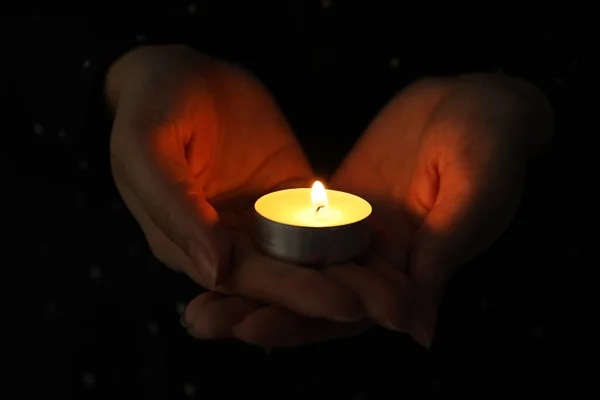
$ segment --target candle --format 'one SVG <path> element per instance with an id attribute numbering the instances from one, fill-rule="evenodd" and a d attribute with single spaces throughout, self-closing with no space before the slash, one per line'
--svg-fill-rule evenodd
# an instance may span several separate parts
<path id="1" fill-rule="evenodd" d="M 349 193 L 327 189 L 317 180 L 311 188 L 288 189 L 270 193 L 260 198 L 255 204 L 255 213 L 257 217 L 256 230 L 257 245 L 266 253 L 276 258 L 300 264 L 319 265 L 338 263 L 348 261 L 362 253 L 368 244 L 369 232 L 367 221 L 372 211 L 372 207 L 366 200 Z"/>

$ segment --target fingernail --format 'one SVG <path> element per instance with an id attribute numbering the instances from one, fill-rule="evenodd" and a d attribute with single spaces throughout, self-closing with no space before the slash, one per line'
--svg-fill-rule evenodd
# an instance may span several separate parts
<path id="1" fill-rule="evenodd" d="M 180 322 L 181 326 L 183 326 L 185 328 L 189 327 L 188 326 L 185 320 L 185 318 L 183 314 L 180 318 Z"/>
<path id="2" fill-rule="evenodd" d="M 216 275 L 216 265 L 211 255 L 211 251 L 205 243 L 201 243 L 195 240 L 190 243 L 188 250 L 194 264 L 198 269 L 204 284 L 209 288 L 213 288 L 216 283 L 217 276 Z"/>
<path id="3" fill-rule="evenodd" d="M 405 333 L 406 331 L 405 329 L 401 329 L 398 325 L 395 324 L 391 321 L 387 320 L 382 323 L 382 326 L 386 327 L 387 329 L 392 330 L 398 332 Z"/>

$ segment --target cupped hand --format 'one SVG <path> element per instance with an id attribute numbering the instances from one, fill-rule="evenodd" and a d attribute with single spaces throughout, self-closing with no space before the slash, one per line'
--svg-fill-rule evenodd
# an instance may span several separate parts
<path id="1" fill-rule="evenodd" d="M 110 146 L 112 171 L 118 190 L 142 229 L 154 254 L 168 266 L 184 273 L 204 287 L 224 293 L 239 295 L 255 301 L 278 305 L 308 316 L 357 321 L 363 317 L 362 308 L 355 294 L 334 280 L 321 273 L 270 260 L 256 252 L 249 239 L 240 234 L 232 234 L 229 228 L 242 224 L 244 212 L 259 195 L 295 181 L 304 181 L 312 176 L 311 168 L 284 118 L 265 88 L 246 72 L 232 65 L 203 56 L 184 46 L 141 47 L 126 55 L 111 67 L 106 84 L 107 94 L 115 114 Z M 234 318 L 225 312 L 221 318 Z"/>
<path id="2" fill-rule="evenodd" d="M 374 121 L 340 167 L 332 181 L 335 187 L 364 196 L 373 203 L 378 228 L 371 255 L 372 264 L 349 274 L 348 266 L 328 268 L 324 272 L 334 276 L 343 270 L 345 282 L 359 294 L 369 315 L 376 322 L 406 332 L 426 346 L 431 343 L 436 322 L 438 304 L 445 286 L 457 267 L 487 248 L 507 227 L 518 206 L 526 162 L 551 136 L 552 112 L 548 104 L 534 88 L 520 81 L 488 76 L 474 76 L 418 82 L 393 99 Z M 219 333 L 232 334 L 244 340 L 269 346 L 302 344 L 329 338 L 355 334 L 365 328 L 364 324 L 339 324 L 308 319 L 276 306 L 256 306 L 235 326 L 221 326 Z M 213 324 L 203 312 L 218 313 L 220 308 L 246 302 L 242 299 L 211 298 L 208 294 L 204 307 L 199 307 L 194 315 L 196 332 L 209 332 Z M 372 272 L 378 273 L 379 285 L 364 284 L 364 277 Z M 385 306 L 396 303 L 399 307 Z"/>
<path id="3" fill-rule="evenodd" d="M 373 249 L 383 258 L 399 266 L 406 265 L 404 272 L 409 283 L 412 308 L 404 325 L 412 336 L 425 344 L 431 343 L 437 320 L 438 305 L 448 281 L 458 267 L 489 247 L 508 226 L 518 207 L 527 162 L 538 140 L 539 130 L 549 129 L 535 120 L 539 116 L 530 110 L 531 104 L 522 95 L 522 90 L 529 91 L 529 87 L 509 79 L 481 76 L 421 81 L 413 85 L 392 100 L 374 121 L 339 169 L 335 182 L 340 187 L 364 196 L 374 203 L 379 233 Z"/>

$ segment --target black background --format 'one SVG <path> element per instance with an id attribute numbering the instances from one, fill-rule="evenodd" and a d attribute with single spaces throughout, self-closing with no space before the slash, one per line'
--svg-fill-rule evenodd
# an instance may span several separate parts
<path id="1" fill-rule="evenodd" d="M 174 2 L 159 3 L 129 2 L 87 2 L 75 6 L 55 3 L 29 4 L 32 9 L 5 19 L 7 62 L 5 101 L 6 129 L 3 134 L 2 161 L 6 187 L 4 192 L 7 302 L 7 330 L 15 336 L 5 343 L 7 368 L 26 378 L 20 393 L 38 392 L 63 398 L 134 398 L 147 399 L 269 397 L 280 399 L 449 398 L 453 396 L 492 398 L 501 396 L 557 394 L 562 389 L 572 399 L 590 388 L 593 340 L 590 330 L 595 294 L 590 272 L 597 263 L 591 257 L 596 231 L 594 215 L 593 132 L 584 113 L 584 39 L 576 23 L 583 12 L 576 7 L 499 3 L 462 6 L 439 3 L 310 1 L 218 2 Z M 528 78 L 544 90 L 555 107 L 557 132 L 554 143 L 531 167 L 521 209 L 510 229 L 489 251 L 466 266 L 451 282 L 443 302 L 439 329 L 431 352 L 427 354 L 406 336 L 375 330 L 353 340 L 294 349 L 269 351 L 235 342 L 200 342 L 187 337 L 178 320 L 183 306 L 200 291 L 184 278 L 168 270 L 152 257 L 135 222 L 124 207 L 110 179 L 106 147 L 110 123 L 102 105 L 101 84 L 105 68 L 121 52 L 139 43 L 181 42 L 238 62 L 255 72 L 274 93 L 318 170 L 329 171 L 343 156 L 387 98 L 415 78 L 435 74 L 495 70 Z"/>

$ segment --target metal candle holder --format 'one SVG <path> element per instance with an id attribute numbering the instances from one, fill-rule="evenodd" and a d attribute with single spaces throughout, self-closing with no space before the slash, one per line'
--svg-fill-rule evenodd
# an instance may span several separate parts
<path id="1" fill-rule="evenodd" d="M 298 226 L 274 221 L 260 214 L 255 207 L 255 243 L 260 250 L 271 257 L 290 263 L 309 266 L 321 266 L 349 262 L 362 254 L 369 244 L 371 231 L 367 216 L 359 221 L 342 225 L 327 227 Z"/>

